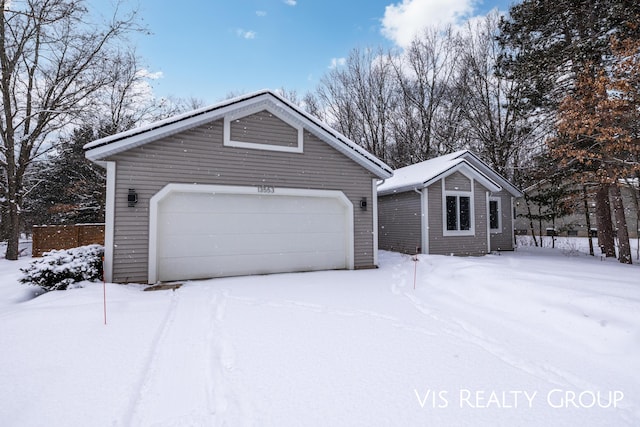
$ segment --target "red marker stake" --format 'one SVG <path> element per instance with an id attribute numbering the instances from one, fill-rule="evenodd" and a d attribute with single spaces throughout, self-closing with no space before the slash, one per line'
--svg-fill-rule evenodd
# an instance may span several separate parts
<path id="1" fill-rule="evenodd" d="M 414 264 L 414 286 L 413 288 L 415 291 L 416 287 L 417 269 L 417 266 L 418 258 L 416 254 L 413 258 Z"/>

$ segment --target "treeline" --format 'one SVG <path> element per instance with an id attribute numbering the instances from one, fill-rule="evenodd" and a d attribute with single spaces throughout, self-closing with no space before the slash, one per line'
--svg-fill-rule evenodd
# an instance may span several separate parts
<path id="1" fill-rule="evenodd" d="M 614 241 L 617 237 L 620 262 L 631 263 L 630 246 L 620 188 L 630 178 L 638 177 L 640 148 L 640 3 L 620 0 L 597 1 L 553 1 L 525 0 L 512 6 L 505 17 L 493 12 L 484 18 L 473 20 L 464 27 L 428 28 L 416 36 L 409 47 L 401 51 L 383 51 L 379 49 L 354 49 L 343 65 L 327 72 L 317 89 L 300 100 L 309 112 L 328 122 L 344 134 L 394 167 L 400 167 L 463 148 L 472 149 L 503 175 L 524 189 L 531 189 L 524 202 L 537 205 L 529 211 L 529 219 L 550 221 L 571 212 L 572 207 L 579 206 L 585 210 L 585 221 L 589 224 L 589 200 L 595 198 L 599 243 L 606 256 L 616 256 Z"/>
<path id="2" fill-rule="evenodd" d="M 523 96 L 523 87 L 503 74 L 499 68 L 500 55 L 503 51 L 498 41 L 500 16 L 496 11 L 483 18 L 470 22 L 464 27 L 426 28 L 417 35 L 406 49 L 385 51 L 378 49 L 353 49 L 343 64 L 331 70 L 322 78 L 317 90 L 304 96 L 301 102 L 309 112 L 329 123 L 342 133 L 394 167 L 402 167 L 462 148 L 471 148 L 488 160 L 497 171 L 510 178 L 514 178 L 529 154 L 542 143 L 541 123 L 534 120 L 522 110 L 516 100 Z"/>

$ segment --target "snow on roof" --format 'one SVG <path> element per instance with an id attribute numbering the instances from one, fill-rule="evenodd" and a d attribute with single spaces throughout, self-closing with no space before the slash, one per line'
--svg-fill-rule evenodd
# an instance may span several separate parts
<path id="1" fill-rule="evenodd" d="M 378 187 L 378 193 L 383 194 L 409 190 L 413 188 L 422 188 L 426 182 L 430 181 L 434 177 L 439 175 L 465 160 L 456 158 L 457 153 L 442 156 L 394 170 L 394 175 Z"/>
<path id="2" fill-rule="evenodd" d="M 378 194 L 382 195 L 396 192 L 400 192 L 423 188 L 429 185 L 434 181 L 448 175 L 454 171 L 464 168 L 471 171 L 474 175 L 482 180 L 484 185 L 493 191 L 498 191 L 504 188 L 515 196 L 521 195 L 520 191 L 512 185 L 504 178 L 494 171 L 479 158 L 469 150 L 462 150 L 441 156 L 395 170 L 393 177 L 386 180 L 378 187 Z"/>
<path id="3" fill-rule="evenodd" d="M 107 157 L 150 142 L 166 136 L 174 134 L 222 117 L 226 114 L 244 106 L 262 102 L 272 104 L 287 114 L 296 114 L 306 129 L 311 131 L 335 148 L 380 178 L 388 178 L 393 174 L 393 170 L 382 161 L 318 119 L 312 116 L 270 90 L 264 90 L 224 101 L 218 104 L 192 111 L 94 141 L 85 145 L 86 157 L 93 161 L 100 161 Z"/>

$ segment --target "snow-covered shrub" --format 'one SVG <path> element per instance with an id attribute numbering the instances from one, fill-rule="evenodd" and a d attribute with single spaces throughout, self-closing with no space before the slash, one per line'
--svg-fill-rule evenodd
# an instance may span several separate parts
<path id="1" fill-rule="evenodd" d="M 43 257 L 35 260 L 26 268 L 21 269 L 23 276 L 19 279 L 21 283 L 39 286 L 45 291 L 64 290 L 73 283 L 84 281 L 97 281 L 102 279 L 102 259 L 104 252 L 103 246 L 95 244 L 66 250 L 55 250 L 44 253 Z"/>

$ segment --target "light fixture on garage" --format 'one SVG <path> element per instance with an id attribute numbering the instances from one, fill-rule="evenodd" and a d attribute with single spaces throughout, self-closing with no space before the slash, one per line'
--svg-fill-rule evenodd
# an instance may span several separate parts
<path id="1" fill-rule="evenodd" d="M 366 197 L 363 197 L 360 202 L 360 207 L 361 209 L 366 211 L 367 209 L 367 201 Z"/>
<path id="2" fill-rule="evenodd" d="M 128 191 L 128 195 L 127 199 L 128 203 L 128 207 L 135 207 L 136 204 L 138 200 L 137 194 L 135 191 L 135 189 L 129 189 Z"/>

